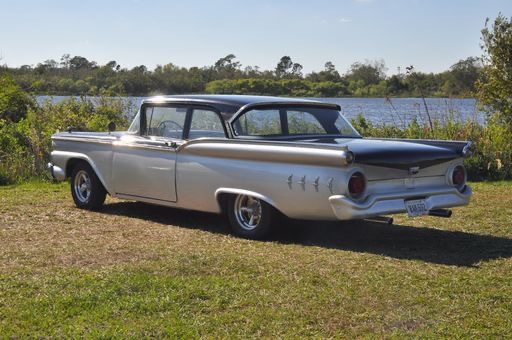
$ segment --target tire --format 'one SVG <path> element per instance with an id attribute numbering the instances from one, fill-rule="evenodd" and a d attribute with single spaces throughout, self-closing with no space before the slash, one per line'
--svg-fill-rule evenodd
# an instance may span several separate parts
<path id="1" fill-rule="evenodd" d="M 273 216 L 273 207 L 261 200 L 247 195 L 231 195 L 228 200 L 227 213 L 231 228 L 234 234 L 241 237 L 249 239 L 263 239 L 271 232 L 271 224 Z"/>
<path id="2" fill-rule="evenodd" d="M 81 162 L 73 167 L 70 183 L 72 197 L 77 207 L 83 209 L 92 210 L 96 210 L 100 209 L 104 202 L 106 197 L 106 191 L 103 185 L 90 165 L 84 162 Z"/>

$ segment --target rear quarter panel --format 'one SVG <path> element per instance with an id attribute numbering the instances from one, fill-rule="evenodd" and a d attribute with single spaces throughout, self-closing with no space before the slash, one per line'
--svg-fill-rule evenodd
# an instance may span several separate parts
<path id="1" fill-rule="evenodd" d="M 222 190 L 244 190 L 260 194 L 269 203 L 286 215 L 293 218 L 314 219 L 336 219 L 328 200 L 333 194 L 345 193 L 347 179 L 355 169 L 351 167 L 344 167 L 342 161 L 343 149 L 328 149 L 290 146 L 266 145 L 255 143 L 243 143 L 200 141 L 184 145 L 178 154 L 177 175 L 176 180 L 179 206 L 191 209 L 218 212 L 219 208 L 216 195 Z"/>
<path id="2" fill-rule="evenodd" d="M 95 171 L 107 191 L 112 194 L 112 170 L 113 148 L 112 141 L 108 140 L 101 141 L 97 140 L 76 138 L 64 138 L 54 137 L 52 141 L 53 149 L 51 156 L 53 164 L 63 169 L 67 169 L 70 160 L 80 159 L 88 162 Z M 68 169 L 65 176 L 71 176 L 70 172 Z"/>

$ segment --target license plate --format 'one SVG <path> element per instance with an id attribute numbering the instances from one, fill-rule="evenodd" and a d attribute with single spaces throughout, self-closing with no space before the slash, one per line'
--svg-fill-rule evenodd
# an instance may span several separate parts
<path id="1" fill-rule="evenodd" d="M 414 217 L 428 214 L 428 209 L 426 201 L 427 200 L 421 199 L 417 200 L 413 200 L 405 201 L 405 206 L 409 217 Z"/>

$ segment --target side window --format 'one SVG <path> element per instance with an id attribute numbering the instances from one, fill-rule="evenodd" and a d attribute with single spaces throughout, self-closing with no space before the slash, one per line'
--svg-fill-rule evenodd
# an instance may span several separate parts
<path id="1" fill-rule="evenodd" d="M 148 107 L 145 112 L 146 116 L 146 135 L 151 136 L 164 137 L 168 138 L 181 139 L 183 135 L 183 128 L 185 121 L 187 110 L 186 108 L 166 107 Z"/>
<path id="2" fill-rule="evenodd" d="M 235 124 L 235 134 L 242 136 L 254 136 L 277 135 L 282 134 L 281 124 L 279 110 L 252 110 L 247 112 L 238 118 Z"/>
<path id="3" fill-rule="evenodd" d="M 348 123 L 340 114 L 335 122 L 335 125 L 341 135 L 352 136 L 357 135 L 355 136 L 359 135 L 349 123 Z"/>
<path id="4" fill-rule="evenodd" d="M 204 137 L 213 137 L 224 138 L 225 134 L 222 122 L 219 116 L 215 112 L 207 110 L 194 109 L 191 122 L 191 127 L 189 133 L 189 139 L 194 139 Z"/>
<path id="5" fill-rule="evenodd" d="M 327 133 L 315 116 L 308 112 L 298 111 L 287 111 L 288 125 L 289 134 L 313 134 L 317 133 L 324 134 Z"/>

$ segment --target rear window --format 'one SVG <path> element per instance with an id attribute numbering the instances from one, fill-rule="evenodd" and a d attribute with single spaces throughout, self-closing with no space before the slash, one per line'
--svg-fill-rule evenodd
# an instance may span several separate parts
<path id="1" fill-rule="evenodd" d="M 330 109 L 314 108 L 273 108 L 269 109 L 258 109 L 250 110 L 238 117 L 233 123 L 233 128 L 237 136 L 273 137 L 323 135 L 340 135 L 344 137 L 360 137 L 357 132 L 338 111 Z"/>
<path id="2" fill-rule="evenodd" d="M 280 114 L 278 110 L 251 110 L 244 114 L 237 120 L 238 124 L 236 129 L 237 135 L 244 136 L 260 136 L 277 135 L 281 134 L 282 129 L 281 127 Z"/>
<path id="3" fill-rule="evenodd" d="M 311 113 L 302 111 L 287 111 L 288 129 L 289 134 L 321 134 L 326 133 L 326 131 L 315 117 Z"/>

